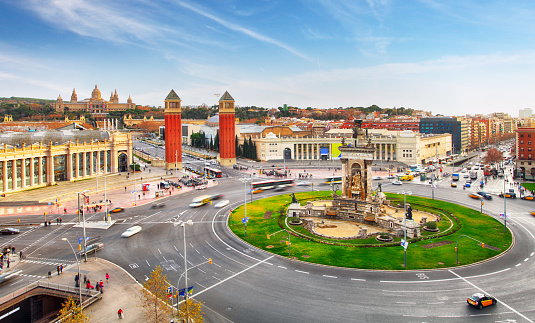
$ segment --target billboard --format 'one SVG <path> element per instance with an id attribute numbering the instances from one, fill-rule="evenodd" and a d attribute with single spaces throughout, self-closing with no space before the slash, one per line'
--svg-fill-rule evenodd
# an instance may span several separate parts
<path id="1" fill-rule="evenodd" d="M 341 156 L 341 152 L 338 148 L 343 145 L 340 143 L 332 143 L 331 146 L 331 158 L 334 159 L 339 159 Z"/>

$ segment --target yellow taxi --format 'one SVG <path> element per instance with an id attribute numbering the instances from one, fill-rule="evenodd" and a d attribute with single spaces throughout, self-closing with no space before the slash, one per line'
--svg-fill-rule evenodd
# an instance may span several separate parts
<path id="1" fill-rule="evenodd" d="M 477 194 L 472 193 L 468 195 L 470 196 L 469 197 L 473 198 L 474 199 L 479 199 L 477 200 L 481 199 L 481 196 Z"/>
<path id="2" fill-rule="evenodd" d="M 480 293 L 476 293 L 467 298 L 467 303 L 480 309 L 487 306 L 494 305 L 497 303 L 496 299 L 491 296 Z"/>
<path id="3" fill-rule="evenodd" d="M 531 215 L 535 216 L 535 211 L 531 211 L 531 213 L 530 211 Z"/>

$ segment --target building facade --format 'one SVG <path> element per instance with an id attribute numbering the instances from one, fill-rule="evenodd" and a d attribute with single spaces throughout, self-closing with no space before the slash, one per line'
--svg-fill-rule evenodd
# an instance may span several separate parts
<path id="1" fill-rule="evenodd" d="M 516 132 L 516 143 L 515 147 L 516 159 L 516 168 L 518 172 L 517 174 L 527 180 L 535 180 L 535 128 L 518 128 Z"/>
<path id="2" fill-rule="evenodd" d="M 452 135 L 452 143 L 454 152 L 459 153 L 466 152 L 469 147 L 469 129 L 467 121 L 462 118 L 456 117 L 430 117 L 420 119 L 419 131 L 423 134 L 445 134 L 447 133 Z"/>
<path id="3" fill-rule="evenodd" d="M 171 90 L 165 100 L 165 107 L 164 111 L 165 119 L 165 167 L 167 170 L 171 169 L 182 168 L 182 135 L 181 112 L 181 100 L 174 90 Z"/>
<path id="4" fill-rule="evenodd" d="M 235 141 L 235 102 L 231 95 L 226 91 L 219 101 L 219 152 L 218 159 L 220 164 L 224 166 L 230 166 L 236 164 Z"/>
<path id="5" fill-rule="evenodd" d="M 98 172 L 104 174 L 128 171 L 128 165 L 132 163 L 132 139 L 130 134 L 124 134 L 117 132 L 89 131 L 73 131 L 73 138 L 64 143 L 53 142 L 53 137 L 59 140 L 66 138 L 65 134 L 69 132 L 54 131 L 42 133 L 20 134 L 20 137 L 24 137 L 22 144 L 15 146 L 5 143 L 13 138 L 1 137 L 4 144 L 0 152 L 0 190 L 4 193 L 16 192 L 55 184 L 60 181 L 75 181 L 95 177 Z M 40 143 L 39 138 L 45 139 Z"/>
<path id="6" fill-rule="evenodd" d="M 74 88 L 72 93 L 70 101 L 64 101 L 60 94 L 55 103 L 52 104 L 56 112 L 64 113 L 66 111 L 80 111 L 98 115 L 101 114 L 105 114 L 111 111 L 124 111 L 130 109 L 135 109 L 136 105 L 132 101 L 131 97 L 128 98 L 127 103 L 119 103 L 119 99 L 116 89 L 115 93 L 111 93 L 109 102 L 105 100 L 100 96 L 102 95 L 96 84 L 95 87 L 91 94 L 91 98 L 78 101 L 77 95 Z"/>

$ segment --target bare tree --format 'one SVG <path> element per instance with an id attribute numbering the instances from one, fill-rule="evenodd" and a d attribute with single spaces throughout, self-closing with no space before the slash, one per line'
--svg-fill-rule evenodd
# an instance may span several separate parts
<path id="1" fill-rule="evenodd" d="M 143 303 L 142 308 L 143 306 L 145 322 L 151 322 L 156 323 L 169 321 L 172 313 L 172 307 L 167 304 L 168 294 L 167 290 L 170 285 L 169 281 L 160 266 L 157 266 L 152 272 L 150 278 L 143 285 L 143 287 L 141 299 Z"/>
<path id="2" fill-rule="evenodd" d="M 483 159 L 484 163 L 486 164 L 490 164 L 499 162 L 503 161 L 503 153 L 497 149 L 493 148 L 492 148 L 490 149 L 489 149 Z"/>

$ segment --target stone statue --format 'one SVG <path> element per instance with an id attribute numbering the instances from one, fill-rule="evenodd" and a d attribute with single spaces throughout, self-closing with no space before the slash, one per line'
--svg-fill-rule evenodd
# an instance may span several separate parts
<path id="1" fill-rule="evenodd" d="M 382 192 L 382 185 L 380 182 L 378 185 L 378 192 Z"/>
<path id="2" fill-rule="evenodd" d="M 410 204 L 407 206 L 406 213 L 406 219 L 409 220 L 413 220 L 412 215 L 412 208 Z"/>
<path id="3" fill-rule="evenodd" d="M 299 203 L 295 196 L 295 193 L 293 193 L 289 195 L 292 196 L 292 203 Z"/>
<path id="4" fill-rule="evenodd" d="M 356 139 L 358 138 L 358 133 L 362 126 L 362 120 L 354 120 L 353 134 L 353 138 Z"/>
<path id="5" fill-rule="evenodd" d="M 351 186 L 351 190 L 354 191 L 360 191 L 361 189 L 361 176 L 360 172 L 357 171 L 354 175 L 352 179 Z"/>

